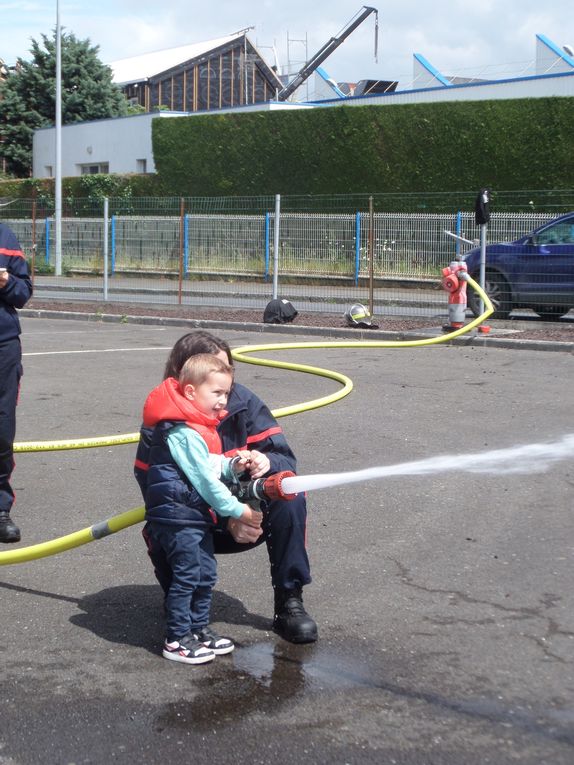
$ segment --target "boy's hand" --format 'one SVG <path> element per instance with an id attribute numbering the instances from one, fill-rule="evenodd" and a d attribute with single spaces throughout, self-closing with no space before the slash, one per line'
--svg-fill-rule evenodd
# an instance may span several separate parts
<path id="1" fill-rule="evenodd" d="M 250 451 L 251 458 L 247 468 L 252 479 L 256 479 L 261 477 L 267 473 L 270 469 L 270 462 L 268 457 L 264 454 L 255 450 Z"/>
<path id="2" fill-rule="evenodd" d="M 233 467 L 234 472 L 238 475 L 250 469 L 251 459 L 251 455 L 252 453 L 248 450 L 238 450 L 234 456 Z"/>
<path id="3" fill-rule="evenodd" d="M 242 523 L 249 526 L 253 528 L 260 529 L 261 527 L 263 516 L 261 512 L 254 509 L 248 505 L 244 504 L 243 507 L 243 512 L 239 519 Z"/>

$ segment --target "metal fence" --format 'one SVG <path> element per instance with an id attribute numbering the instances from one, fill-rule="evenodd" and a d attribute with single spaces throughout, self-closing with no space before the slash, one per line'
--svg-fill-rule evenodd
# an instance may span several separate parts
<path id="1" fill-rule="evenodd" d="M 418 316 L 436 313 L 447 301 L 438 287 L 442 268 L 472 246 L 450 237 L 448 232 L 478 243 L 479 228 L 475 224 L 473 211 L 462 210 L 440 213 L 382 211 L 359 209 L 349 212 L 316 212 L 316 201 L 305 211 L 301 200 L 287 200 L 276 222 L 275 197 L 242 200 L 178 200 L 152 200 L 128 205 L 124 199 L 88 203 L 83 200 L 68 204 L 62 222 L 61 273 L 56 273 L 55 250 L 55 225 L 52 209 L 0 207 L 0 219 L 12 227 L 27 254 L 34 259 L 36 297 L 44 299 L 93 300 L 262 308 L 272 296 L 273 278 L 279 286 L 279 294 L 296 302 L 299 310 L 336 311 L 353 301 L 366 303 L 370 297 L 377 312 Z M 555 217 L 559 213 L 546 210 L 539 212 L 493 212 L 488 228 L 488 241 L 511 241 Z M 345 208 L 352 208 L 354 199 L 348 198 Z M 277 224 L 279 248 L 275 253 Z M 112 211 L 106 221 L 103 209 Z"/>

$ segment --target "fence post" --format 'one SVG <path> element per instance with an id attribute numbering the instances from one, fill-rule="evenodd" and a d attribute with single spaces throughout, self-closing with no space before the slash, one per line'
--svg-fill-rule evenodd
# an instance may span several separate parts
<path id="1" fill-rule="evenodd" d="M 109 198 L 105 196 L 104 201 L 103 213 L 104 219 L 103 224 L 103 257 L 104 261 L 103 268 L 103 297 L 104 301 L 108 301 L 108 260 L 109 254 L 108 245 L 109 223 Z"/>
<path id="2" fill-rule="evenodd" d="M 369 256 L 369 310 L 372 315 L 374 311 L 373 281 L 374 271 L 374 219 L 373 196 L 369 196 L 369 239 L 368 237 L 369 244 L 368 248 Z"/>
<path id="3" fill-rule="evenodd" d="M 359 282 L 360 260 L 360 248 L 361 226 L 361 216 L 360 212 L 356 212 L 355 221 L 355 277 L 354 281 L 356 287 Z"/>
<path id="4" fill-rule="evenodd" d="M 32 251 L 31 268 L 31 276 L 32 288 L 34 288 L 35 270 L 36 264 L 35 260 L 36 254 L 36 206 L 35 189 L 33 193 L 32 210 L 32 243 L 31 247 Z"/>
<path id="5" fill-rule="evenodd" d="M 281 205 L 280 200 L 280 196 L 278 193 L 275 198 L 275 217 L 274 240 L 274 261 L 273 284 L 273 293 L 272 295 L 273 299 L 277 299 L 278 295 L 278 278 L 279 256 L 279 241 L 280 219 L 280 209 Z"/>
<path id="6" fill-rule="evenodd" d="M 265 214 L 265 220 L 264 243 L 264 280 L 268 282 L 269 274 L 269 268 L 270 248 L 269 243 L 270 221 L 270 215 L 268 211 Z"/>
<path id="7" fill-rule="evenodd" d="M 115 272 L 116 260 L 116 220 L 117 216 L 112 214 L 111 219 L 111 272 L 112 276 Z"/>
<path id="8" fill-rule="evenodd" d="M 189 273 L 189 222 L 190 216 L 186 214 L 184 217 L 184 273 L 187 274 Z"/>
<path id="9" fill-rule="evenodd" d="M 182 287 L 184 263 L 184 229 L 185 207 L 184 198 L 180 197 L 179 235 L 180 243 L 179 252 L 179 264 L 178 287 L 178 305 L 182 305 Z"/>
<path id="10" fill-rule="evenodd" d="M 455 232 L 458 237 L 462 236 L 462 215 L 461 211 L 457 211 L 456 215 L 456 219 Z M 457 259 L 460 254 L 460 241 L 458 238 L 455 242 L 455 252 Z"/>
<path id="11" fill-rule="evenodd" d="M 45 223 L 45 263 L 48 265 L 50 261 L 50 218 L 46 216 Z"/>

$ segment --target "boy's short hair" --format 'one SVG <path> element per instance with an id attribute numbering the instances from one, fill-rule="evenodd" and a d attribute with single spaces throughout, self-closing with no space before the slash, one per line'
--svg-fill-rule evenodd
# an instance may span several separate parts
<path id="1" fill-rule="evenodd" d="M 203 384 L 211 373 L 222 373 L 227 374 L 233 377 L 233 367 L 211 353 L 204 353 L 195 355 L 189 358 L 182 367 L 179 377 L 179 385 L 182 390 L 184 386 L 190 384 L 195 386 Z"/>

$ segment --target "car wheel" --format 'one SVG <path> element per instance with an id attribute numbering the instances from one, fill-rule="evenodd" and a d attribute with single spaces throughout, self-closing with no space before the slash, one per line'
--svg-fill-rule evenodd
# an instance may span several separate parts
<path id="1" fill-rule="evenodd" d="M 485 291 L 492 303 L 495 310 L 490 318 L 507 319 L 512 309 L 511 293 L 508 283 L 504 277 L 498 273 L 491 272 L 485 274 Z M 476 318 L 480 315 L 479 310 L 480 297 L 476 291 L 471 288 L 467 288 L 468 294 L 468 306 Z M 478 283 L 479 280 L 478 276 L 473 276 Z"/>
<path id="2" fill-rule="evenodd" d="M 552 305 L 548 306 L 536 306 L 532 309 L 538 314 L 541 319 L 550 321 L 552 320 L 556 320 L 565 315 L 569 312 L 570 308 L 566 306 L 555 306 Z"/>

